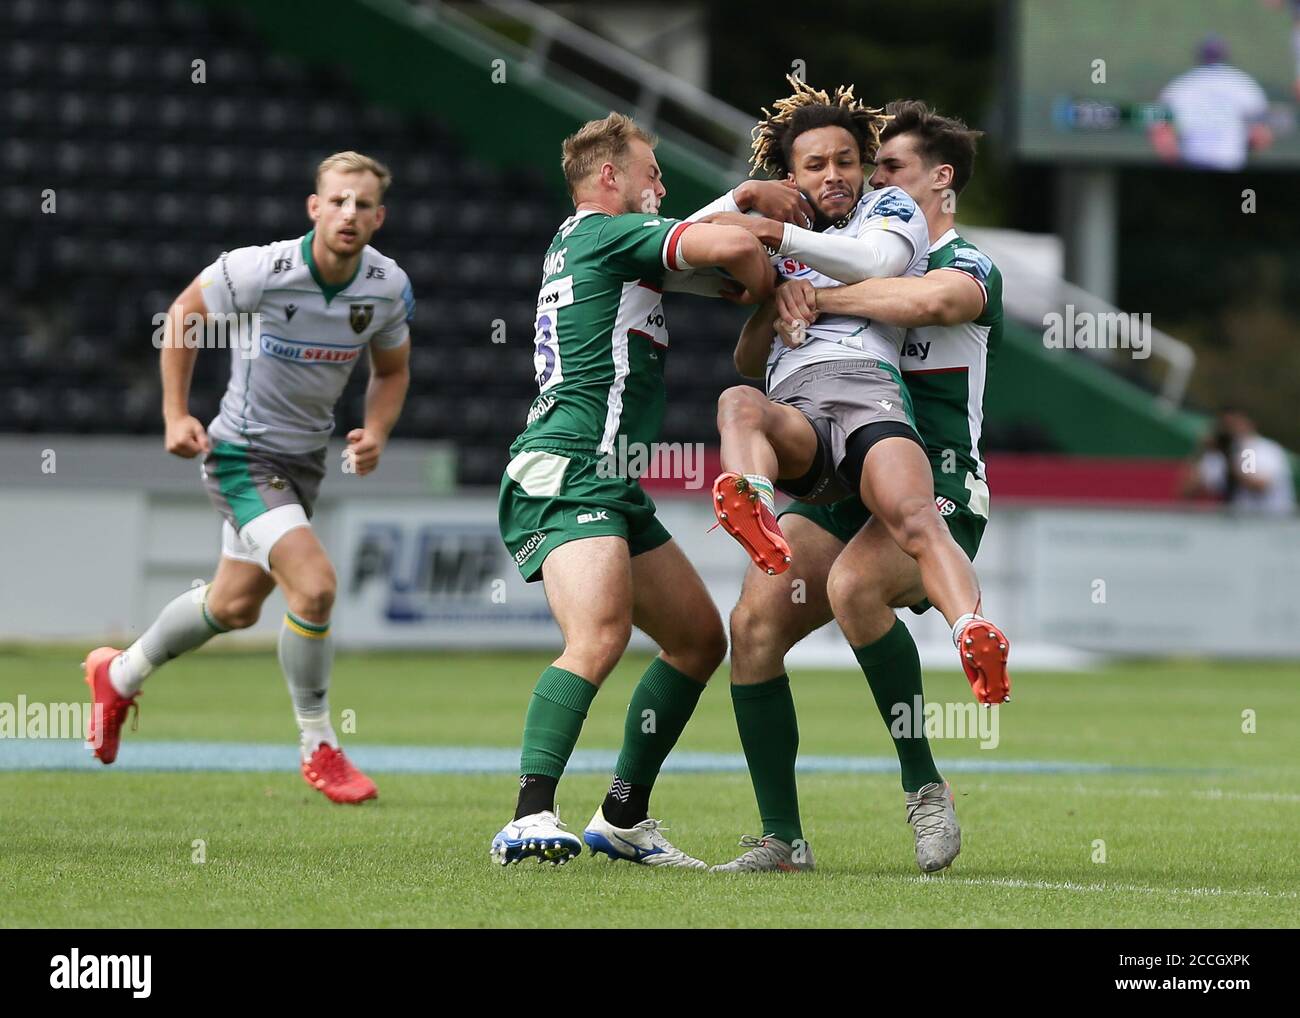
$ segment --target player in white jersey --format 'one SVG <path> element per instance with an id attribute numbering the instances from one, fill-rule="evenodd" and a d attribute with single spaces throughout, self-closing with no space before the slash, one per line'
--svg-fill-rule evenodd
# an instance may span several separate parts
<path id="1" fill-rule="evenodd" d="M 919 568 L 855 496 L 831 505 L 793 504 L 779 517 L 794 557 L 789 576 L 775 577 L 752 565 L 730 618 L 732 702 L 762 821 L 761 836 L 742 839 L 747 851 L 716 870 L 727 872 L 811 870 L 812 850 L 804 839 L 795 774 L 799 731 L 784 657 L 795 644 L 830 621 L 837 620 L 864 673 L 899 760 L 907 820 L 914 830 L 916 862 L 926 873 L 946 868 L 958 854 L 962 842 L 949 787 L 936 767 L 925 733 L 915 726 L 896 724 L 902 710 L 912 716 L 923 702 L 922 674 L 915 643 L 893 608 L 926 609 Z M 929 228 L 930 269 L 921 277 L 871 279 L 853 285 L 815 288 L 797 279 L 778 289 L 779 328 L 792 335 L 825 312 L 860 316 L 908 328 L 901 365 L 912 395 L 918 425 L 927 445 L 940 514 L 964 552 L 973 559 L 987 519 L 988 496 L 979 449 L 986 366 L 1001 333 L 1001 278 L 989 260 L 958 237 L 953 226 L 957 197 L 972 176 L 978 133 L 916 101 L 891 103 L 870 186 L 904 188 L 924 211 Z M 791 599 L 791 580 L 798 580 L 807 597 Z"/>
<path id="2" fill-rule="evenodd" d="M 858 315 L 825 313 L 798 335 L 776 336 L 777 305 L 775 296 L 757 310 L 746 325 L 736 349 L 736 366 L 746 376 L 759 377 L 766 361 L 768 397 L 745 385 L 723 392 L 718 413 L 723 472 L 713 486 L 714 507 L 721 525 L 746 548 L 757 567 L 775 575 L 787 569 L 792 556 L 774 512 L 774 486 L 802 502 L 831 503 L 855 493 L 919 568 L 927 597 L 944 614 L 975 696 L 986 705 L 1009 700 L 1006 636 L 980 615 L 980 587 L 971 563 L 949 532 L 936 505 L 930 466 L 898 368 L 904 329 Z M 825 287 L 884 277 L 922 276 L 928 263 L 929 234 L 924 214 L 906 191 L 891 186 L 864 194 L 865 166 L 874 159 L 886 118 L 853 98 L 853 87 L 839 87 L 832 97 L 790 77 L 794 90 L 755 130 L 755 166 L 792 181 L 818 213 L 821 229 L 805 229 L 764 218 L 723 213 L 712 220 L 746 225 L 772 253 L 781 276 Z"/>
<path id="3" fill-rule="evenodd" d="M 368 351 L 371 369 L 363 427 L 349 431 L 342 469 L 364 475 L 373 472 L 402 407 L 409 381 L 409 323 L 415 307 L 410 285 L 399 265 L 368 245 L 386 217 L 382 199 L 392 177 L 381 163 L 355 152 L 341 152 L 321 162 L 307 207 L 314 228 L 301 238 L 227 252 L 195 278 L 170 307 L 160 345 L 167 452 L 189 459 L 203 453 L 202 477 L 214 504 L 223 517 L 220 561 L 212 583 L 183 593 L 166 606 L 142 636 L 124 651 L 101 646 L 86 657 L 85 676 L 101 714 L 88 733 L 97 757 L 107 765 L 116 758 L 122 725 L 147 676 L 164 663 L 207 642 L 214 635 L 254 625 L 270 592 L 279 585 L 288 604 L 277 647 L 300 731 L 301 769 L 305 780 L 333 801 L 355 803 L 377 796 L 375 784 L 347 760 L 332 729 L 327 698 L 333 654 L 329 619 L 337 587 L 333 566 L 308 522 L 324 472 L 326 443 L 334 429 L 333 410 L 358 359 Z M 206 428 L 188 412 L 188 393 L 197 347 L 181 336 L 219 321 L 245 341 L 230 345 L 231 377 L 217 417 Z"/>

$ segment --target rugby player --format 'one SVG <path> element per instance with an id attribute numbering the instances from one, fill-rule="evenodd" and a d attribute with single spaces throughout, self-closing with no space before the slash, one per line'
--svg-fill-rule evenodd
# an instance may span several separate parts
<path id="1" fill-rule="evenodd" d="M 743 545 L 757 566 L 775 574 L 785 571 L 792 557 L 775 512 L 773 479 L 791 497 L 821 505 L 857 493 L 903 551 L 917 561 L 927 595 L 948 620 L 964 669 L 979 702 L 992 705 L 1009 699 L 1006 636 L 981 616 L 978 581 L 970 562 L 952 537 L 937 510 L 925 447 L 914 426 L 909 396 L 897 369 L 904 329 L 862 316 L 827 312 L 808 325 L 805 334 L 776 338 L 777 305 L 775 296 L 756 311 L 746 325 L 736 349 L 736 367 L 749 378 L 766 374 L 767 398 L 750 386 L 735 386 L 721 394 L 718 416 L 723 472 L 714 484 L 714 507 L 720 524 Z M 890 186 L 864 192 L 865 166 L 873 160 L 887 117 L 853 98 L 852 86 L 836 88 L 833 97 L 790 76 L 794 92 L 755 128 L 755 166 L 792 180 L 812 204 L 820 222 L 811 230 L 761 217 L 722 214 L 710 220 L 743 224 L 765 244 L 782 276 L 826 287 L 870 278 L 923 275 L 930 236 L 923 211 L 905 190 Z"/>
<path id="2" fill-rule="evenodd" d="M 169 309 L 161 358 L 166 450 L 185 459 L 203 455 L 201 474 L 209 496 L 222 518 L 220 559 L 213 582 L 177 596 L 126 651 L 103 646 L 89 653 L 83 667 L 102 721 L 92 720 L 89 738 L 101 763 L 110 764 L 117 757 L 121 728 L 147 677 L 163 664 L 221 634 L 254 625 L 265 600 L 278 584 L 289 606 L 279 634 L 278 652 L 300 732 L 301 771 L 306 781 L 334 802 L 355 803 L 377 796 L 375 784 L 347 760 L 331 725 L 328 700 L 333 650 L 329 624 L 337 581 L 330 559 L 309 524 L 326 465 L 326 444 L 334 429 L 334 408 L 359 357 L 368 351 L 371 369 L 363 427 L 348 432 L 344 468 L 364 476 L 375 470 L 408 388 L 409 322 L 415 309 L 411 286 L 401 267 L 368 244 L 385 219 L 384 195 L 392 179 L 388 169 L 372 158 L 347 150 L 321 161 L 306 209 L 314 227 L 303 237 L 225 252 L 188 285 Z M 261 315 L 257 346 L 231 345 L 231 377 L 218 414 L 207 427 L 189 414 L 188 395 L 197 348 L 179 341 L 189 315 L 211 321 L 210 315 Z"/>
<path id="3" fill-rule="evenodd" d="M 564 640 L 563 652 L 536 682 L 525 717 L 515 818 L 494 837 L 490 854 L 502 866 L 529 856 L 559 864 L 580 853 L 583 841 L 594 851 L 644 864 L 701 868 L 706 864 L 672 847 L 648 812 L 652 785 L 727 647 L 720 617 L 699 576 L 657 518 L 653 501 L 626 472 L 607 468 L 608 458 L 621 447 L 648 447 L 659 434 L 665 403 L 663 372 L 669 344 L 660 295 L 668 274 L 695 268 L 723 268 L 748 291 L 739 298 L 752 304 L 769 296 L 775 278 L 761 245 L 744 229 L 678 221 L 657 214 L 665 191 L 651 136 L 624 114 L 589 122 L 564 142 L 562 166 L 576 212 L 561 224 L 546 255 L 537 307 L 534 362 L 539 389 L 502 479 L 498 511 L 502 538 L 526 580 L 541 581 Z M 624 652 L 634 624 L 662 648 L 631 694 L 623 744 L 608 793 L 580 839 L 563 829 L 554 795 L 592 700 Z"/>
<path id="4" fill-rule="evenodd" d="M 784 658 L 791 646 L 835 617 L 865 673 L 879 711 L 894 740 L 919 868 L 929 873 L 947 867 L 960 850 L 960 833 L 949 787 L 935 766 L 927 739 L 908 725 L 893 729 L 896 704 L 913 711 L 923 690 L 916 644 L 892 609 L 907 606 L 919 614 L 928 608 L 918 566 L 854 495 L 830 505 L 791 504 L 780 519 L 794 559 L 789 576 L 777 577 L 751 565 L 730 620 L 732 700 L 762 819 L 764 835 L 741 840 L 749 850 L 719 871 L 812 869 L 812 851 L 803 838 L 795 780 L 798 728 Z M 1002 279 L 992 261 L 955 231 L 956 198 L 972 177 L 978 133 L 914 100 L 891 104 L 870 186 L 905 188 L 924 212 L 928 226 L 928 271 L 920 278 L 874 279 L 844 287 L 817 287 L 797 279 L 778 288 L 779 328 L 793 334 L 821 314 L 847 314 L 907 327 L 900 363 L 930 464 L 939 514 L 964 553 L 973 559 L 988 518 L 989 496 L 980 449 L 985 379 L 1002 334 Z M 790 598 L 790 579 L 804 581 L 807 597 L 803 604 Z"/>

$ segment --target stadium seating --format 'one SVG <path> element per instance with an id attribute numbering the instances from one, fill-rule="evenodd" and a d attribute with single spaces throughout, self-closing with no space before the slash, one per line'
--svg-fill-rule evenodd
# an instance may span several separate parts
<path id="1" fill-rule="evenodd" d="M 221 250 L 296 236 L 307 228 L 304 206 L 315 164 L 332 150 L 355 148 L 387 161 L 394 173 L 388 220 L 375 245 L 407 268 L 417 297 L 411 394 L 396 436 L 454 442 L 461 484 L 495 484 L 532 395 L 532 313 L 543 253 L 566 210 L 534 175 L 502 172 L 466 157 L 433 118 L 403 117 L 360 101 L 344 78 L 307 69 L 271 50 L 237 17 L 179 0 L 12 0 L 0 6 L 0 82 L 9 130 L 0 160 L 0 205 L 16 234 L 1 253 L 13 352 L 0 366 L 0 431 L 160 434 L 160 398 L 152 319 Z M 672 397 L 664 438 L 669 441 L 712 441 L 716 394 L 735 380 L 729 353 L 741 319 L 736 309 L 688 298 L 669 298 L 674 350 L 667 366 Z M 226 355 L 209 351 L 199 358 L 190 407 L 203 420 L 214 414 L 229 369 Z M 363 414 L 365 371 L 359 368 L 338 410 L 340 432 L 359 425 Z M 57 212 L 41 213 L 42 191 L 55 191 Z M 505 322 L 505 344 L 491 342 L 495 319 Z M 192 60 L 205 60 L 203 83 L 192 81 Z"/>

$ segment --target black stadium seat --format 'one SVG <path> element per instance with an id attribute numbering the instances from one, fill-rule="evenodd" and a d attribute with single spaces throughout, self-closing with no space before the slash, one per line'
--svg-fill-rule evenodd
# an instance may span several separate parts
<path id="1" fill-rule="evenodd" d="M 495 486 L 533 395 L 532 322 L 542 258 L 558 224 L 572 210 L 526 173 L 480 165 L 430 119 L 375 108 L 338 76 L 269 50 L 237 17 L 185 0 L 8 0 L 0 5 L 0 99 L 8 130 L 0 155 L 0 212 L 17 227 L 16 243 L 4 245 L 0 270 L 14 292 L 0 294 L 9 306 L 40 306 L 59 330 L 58 341 L 40 347 L 19 337 L 0 377 L 0 431 L 161 432 L 153 317 L 221 250 L 294 237 L 307 229 L 304 206 L 316 161 L 337 148 L 359 148 L 389 163 L 396 179 L 388 198 L 389 221 L 375 244 L 405 267 L 417 296 L 411 393 L 396 436 L 454 441 L 461 483 Z M 717 392 L 735 380 L 729 356 L 742 316 L 732 309 L 678 301 L 670 306 L 674 351 L 667 364 L 672 403 L 667 430 L 677 440 L 711 440 Z M 224 355 L 199 357 L 191 404 L 198 415 L 214 413 L 229 370 Z M 362 421 L 366 372 L 358 370 L 338 408 L 340 432 Z M 192 86 L 190 61 L 197 53 L 207 60 L 208 88 Z M 41 215 L 42 191 L 56 190 L 58 214 Z M 505 344 L 490 342 L 496 320 L 505 322 Z"/>

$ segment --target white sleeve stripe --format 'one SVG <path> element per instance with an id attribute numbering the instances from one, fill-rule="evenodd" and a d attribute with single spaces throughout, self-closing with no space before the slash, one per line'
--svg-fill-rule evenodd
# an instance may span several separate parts
<path id="1" fill-rule="evenodd" d="M 665 268 L 671 271 L 679 271 L 691 268 L 680 252 L 680 246 L 681 238 L 687 228 L 694 223 L 687 221 L 678 224 L 667 235 L 662 251 L 662 260 Z"/>

